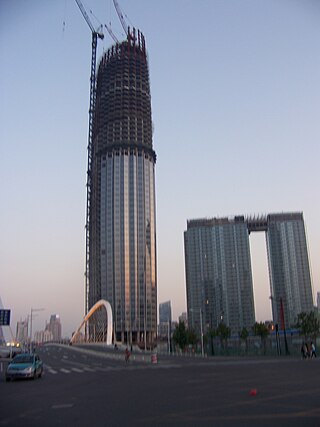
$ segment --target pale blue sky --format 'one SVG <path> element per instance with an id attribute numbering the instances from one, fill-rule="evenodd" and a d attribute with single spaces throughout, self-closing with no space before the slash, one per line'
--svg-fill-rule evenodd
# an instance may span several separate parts
<path id="1" fill-rule="evenodd" d="M 320 1 L 306 0 L 119 0 L 120 5 L 132 23 L 144 33 L 148 48 L 154 129 L 154 148 L 157 154 L 156 175 L 157 209 L 158 303 L 171 299 L 175 319 L 186 309 L 183 237 L 187 219 L 240 214 L 259 214 L 283 211 L 303 211 L 307 230 L 315 296 L 320 289 L 319 173 L 320 93 Z M 52 313 L 60 313 L 64 334 L 69 335 L 80 324 L 84 309 L 85 188 L 91 46 L 90 31 L 74 0 L 0 0 L 0 52 L 2 65 L 0 69 L 0 159 L 1 199 L 0 222 L 0 293 L 4 306 L 12 309 L 12 328 L 34 308 L 45 308 L 34 320 L 34 330 L 42 329 Z M 264 235 L 250 235 L 257 319 L 271 318 Z M 114 32 L 121 38 L 121 28 L 111 0 L 87 0 L 82 3 L 105 23 L 111 22 Z M 104 41 L 99 43 L 99 54 L 113 42 L 107 33 Z"/>

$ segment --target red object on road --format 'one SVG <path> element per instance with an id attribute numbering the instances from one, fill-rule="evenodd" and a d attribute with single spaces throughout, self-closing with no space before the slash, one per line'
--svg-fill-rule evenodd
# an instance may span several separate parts
<path id="1" fill-rule="evenodd" d="M 249 393 L 251 397 L 252 396 L 256 396 L 257 394 L 257 389 L 251 389 Z"/>

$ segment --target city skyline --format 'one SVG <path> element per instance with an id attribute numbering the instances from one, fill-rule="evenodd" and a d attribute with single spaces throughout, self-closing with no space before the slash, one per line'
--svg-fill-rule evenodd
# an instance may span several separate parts
<path id="1" fill-rule="evenodd" d="M 183 235 L 188 219 L 251 213 L 303 211 L 307 230 L 309 255 L 312 273 L 314 303 L 320 288 L 320 266 L 317 261 L 320 245 L 318 184 L 320 176 L 317 160 L 320 154 L 319 136 L 320 90 L 318 82 L 320 63 L 317 53 L 320 37 L 319 21 L 320 5 L 312 1 L 231 1 L 171 1 L 121 0 L 120 7 L 146 38 L 149 58 L 154 133 L 153 142 L 157 157 L 156 182 L 157 206 L 158 303 L 171 300 L 174 321 L 186 310 Z M 0 293 L 4 306 L 12 310 L 11 325 L 14 331 L 17 320 L 26 318 L 31 308 L 45 308 L 34 320 L 33 330 L 39 329 L 50 313 L 59 312 L 67 336 L 78 327 L 84 314 L 86 147 L 87 149 L 91 34 L 74 1 L 33 1 L 28 4 L 4 0 L 0 6 L 0 51 L 7 64 L 0 71 L 1 98 L 0 111 L 2 124 L 0 136 L 1 182 L 2 208 L 0 214 L 1 240 Z M 271 308 L 264 235 L 255 235 L 250 241 L 257 320 L 271 319 Z M 121 39 L 121 27 L 111 2 L 88 0 L 83 5 L 106 23 L 112 22 L 112 30 Z M 113 42 L 106 32 L 104 41 L 98 44 L 98 58 Z"/>

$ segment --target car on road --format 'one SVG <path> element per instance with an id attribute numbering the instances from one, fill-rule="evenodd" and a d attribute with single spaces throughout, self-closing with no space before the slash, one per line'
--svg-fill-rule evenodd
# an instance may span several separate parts
<path id="1" fill-rule="evenodd" d="M 10 381 L 11 379 L 26 378 L 30 378 L 34 379 L 42 376 L 43 370 L 43 363 L 40 358 L 36 353 L 21 353 L 23 354 L 16 355 L 13 359 L 8 365 L 6 372 L 6 381 Z"/>
<path id="2" fill-rule="evenodd" d="M 0 358 L 8 358 L 13 357 L 18 354 L 22 353 L 22 349 L 19 345 L 15 345 L 7 344 L 8 345 L 4 345 L 0 346 Z"/>

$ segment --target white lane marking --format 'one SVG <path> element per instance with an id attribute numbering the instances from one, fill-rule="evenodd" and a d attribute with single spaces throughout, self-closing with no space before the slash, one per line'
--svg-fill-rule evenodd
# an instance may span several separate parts
<path id="1" fill-rule="evenodd" d="M 70 372 L 71 371 L 63 368 L 60 368 L 60 370 L 61 372 L 69 374 Z"/>
<path id="2" fill-rule="evenodd" d="M 52 374 L 57 374 L 57 371 L 50 366 L 45 364 L 44 367 L 45 368 L 45 372 L 48 372 Z"/>
<path id="3" fill-rule="evenodd" d="M 89 372 L 96 372 L 96 370 L 92 368 L 88 367 L 83 367 L 83 370 Z"/>
<path id="4" fill-rule="evenodd" d="M 73 367 L 74 368 L 71 368 L 72 371 L 80 373 L 83 373 L 83 370 Z"/>

